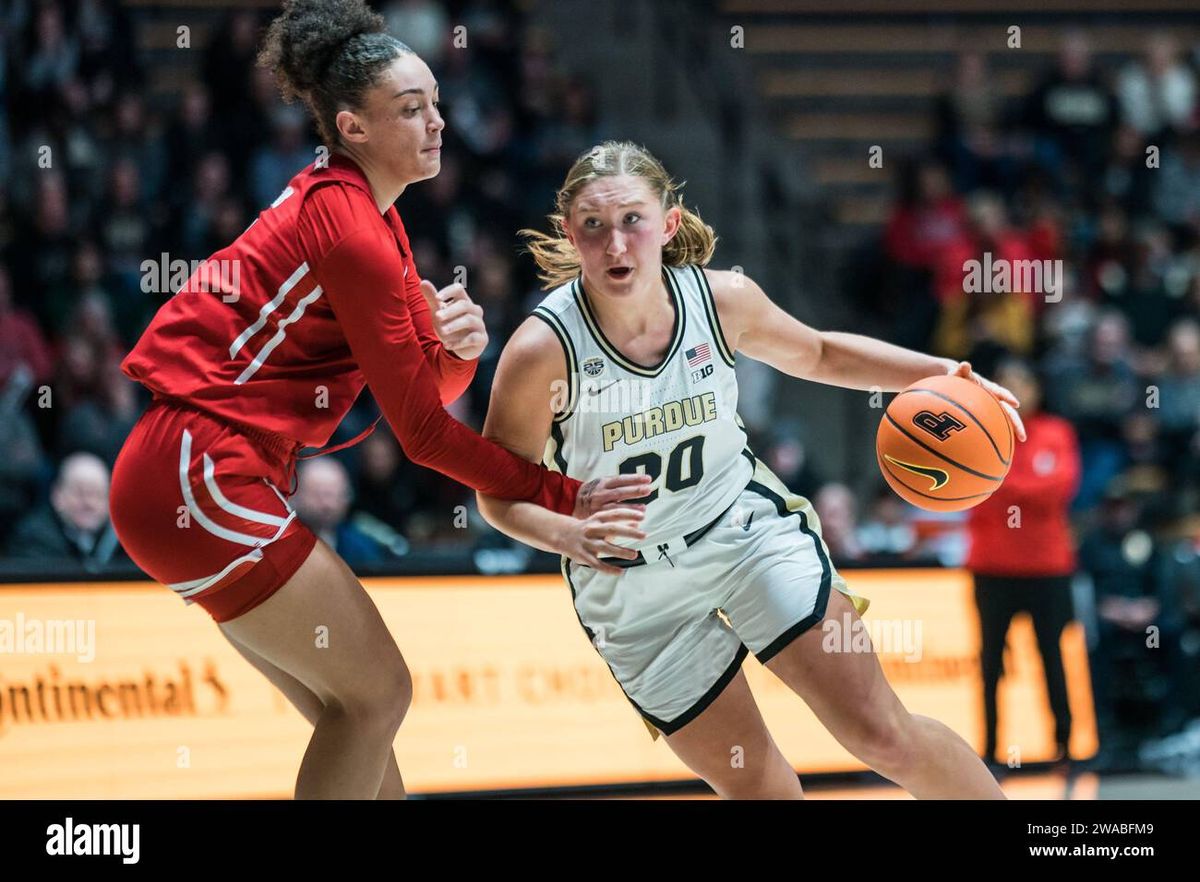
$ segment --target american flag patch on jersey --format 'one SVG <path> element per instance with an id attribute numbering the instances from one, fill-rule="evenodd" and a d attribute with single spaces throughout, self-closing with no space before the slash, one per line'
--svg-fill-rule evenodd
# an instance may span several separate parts
<path id="1" fill-rule="evenodd" d="M 709 360 L 711 356 L 709 344 L 703 343 L 695 347 L 684 352 L 689 366 L 694 367 Z"/>

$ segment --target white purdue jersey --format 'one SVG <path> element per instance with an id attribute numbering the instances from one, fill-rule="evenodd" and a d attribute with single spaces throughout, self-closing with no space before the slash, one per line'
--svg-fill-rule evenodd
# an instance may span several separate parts
<path id="1" fill-rule="evenodd" d="M 649 368 L 632 362 L 605 338 L 584 293 L 581 277 L 550 292 L 533 312 L 553 329 L 566 353 L 568 384 L 555 395 L 556 415 L 543 459 L 545 466 L 583 481 L 623 473 L 646 473 L 654 478 L 643 527 L 649 537 L 638 545 L 648 559 L 683 549 L 685 536 L 709 524 L 731 506 L 752 477 L 754 462 L 737 409 L 738 392 L 733 355 L 720 332 L 715 302 L 703 270 L 695 265 L 681 268 L 664 267 L 664 279 L 676 311 L 673 337 L 661 364 Z"/>

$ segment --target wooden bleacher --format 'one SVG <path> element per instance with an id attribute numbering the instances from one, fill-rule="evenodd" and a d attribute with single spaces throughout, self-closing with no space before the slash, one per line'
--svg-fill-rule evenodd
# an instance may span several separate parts
<path id="1" fill-rule="evenodd" d="M 795 143 L 810 175 L 829 196 L 831 216 L 847 228 L 878 226 L 888 211 L 893 175 L 887 159 L 922 148 L 933 134 L 933 103 L 950 82 L 958 54 L 967 49 L 985 53 L 999 94 L 1015 99 L 1029 92 L 1042 73 L 1052 65 L 1065 31 L 1077 26 L 1088 34 L 1098 65 L 1111 75 L 1142 52 L 1151 33 L 1168 31 L 1187 49 L 1200 43 L 1200 0 L 1010 0 L 1003 2 L 976 0 L 721 0 L 719 8 L 724 25 L 744 27 L 744 48 L 755 70 L 755 82 L 769 118 Z M 884 169 L 870 169 L 866 163 L 868 147 L 878 144 L 884 148 Z M 1021 49 L 1008 48 L 1008 26 L 1021 26 Z"/>

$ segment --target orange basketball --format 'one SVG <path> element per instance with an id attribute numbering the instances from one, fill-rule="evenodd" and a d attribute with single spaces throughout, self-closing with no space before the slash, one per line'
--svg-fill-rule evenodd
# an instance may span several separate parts
<path id="1" fill-rule="evenodd" d="M 971 508 L 988 498 L 1000 485 L 1010 467 L 1015 441 L 1013 430 L 997 398 L 977 384 L 962 377 L 943 375 L 924 378 L 897 394 L 885 412 L 877 433 L 877 460 L 887 482 L 898 495 L 915 506 L 932 511 L 956 511 Z"/>

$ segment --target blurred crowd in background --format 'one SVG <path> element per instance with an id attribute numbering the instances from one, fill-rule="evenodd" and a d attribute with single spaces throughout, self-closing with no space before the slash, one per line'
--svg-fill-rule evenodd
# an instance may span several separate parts
<path id="1" fill-rule="evenodd" d="M 137 62 L 130 14 L 112 0 L 32 1 L 1 4 L 0 131 L 0 546 L 6 559 L 76 559 L 95 569 L 122 555 L 118 546 L 100 540 L 106 524 L 106 476 L 149 395 L 119 372 L 119 363 L 169 292 L 145 292 L 143 260 L 200 260 L 234 240 L 297 172 L 317 158 L 316 134 L 301 103 L 283 104 L 271 73 L 255 65 L 257 43 L 274 10 L 226 12 L 200 52 L 199 77 L 190 79 L 167 107 L 155 108 L 147 98 L 160 71 Z M 404 193 L 399 203 L 422 275 L 441 287 L 457 280 L 463 266 L 470 296 L 483 307 L 491 339 L 470 392 L 450 408 L 458 419 L 481 428 L 494 367 L 503 344 L 540 296 L 532 260 L 517 257 L 515 231 L 523 226 L 544 227 L 554 194 L 573 158 L 603 138 L 589 83 L 558 68 L 547 35 L 527 25 L 514 2 L 416 2 L 374 3 L 396 33 L 431 66 L 442 88 L 446 146 L 440 175 Z M 384 421 L 365 443 L 302 467 L 296 508 L 353 566 L 384 562 L 411 547 L 468 547 L 490 531 L 474 517 L 464 524 L 457 505 L 473 506 L 474 494 L 439 474 L 410 465 Z M 353 437 L 379 413 L 366 391 L 330 444 Z M 453 47 L 452 24 L 466 26 L 466 46 Z"/>
<path id="2" fill-rule="evenodd" d="M 940 516 L 907 508 L 884 487 L 862 505 L 842 484 L 824 483 L 815 499 L 834 558 L 846 563 L 894 559 L 964 565 L 974 573 L 986 639 L 988 605 L 979 584 L 1003 575 L 1009 592 L 1021 581 L 1075 576 L 1074 614 L 1088 623 L 1093 682 L 1107 762 L 1121 766 L 1144 737 L 1177 732 L 1200 712 L 1200 522 L 1200 131 L 1197 86 L 1200 54 L 1164 33 L 1150 37 L 1140 57 L 1110 68 L 1096 61 L 1086 31 L 1065 31 L 1056 60 L 1024 95 L 1002 95 L 1001 78 L 982 53 L 965 51 L 935 105 L 935 138 L 903 163 L 887 225 L 861 252 L 846 287 L 873 330 L 895 343 L 971 362 L 976 370 L 1020 390 L 1031 442 L 1018 447 L 1010 477 L 993 498 L 967 513 Z M 965 261 L 1062 261 L 1063 276 L 1056 291 L 1014 288 L 1012 293 L 968 292 Z M 1194 765 L 1200 766 L 1200 727 L 1187 733 Z M 1014 530 L 1010 512 L 1019 509 L 1026 521 Z"/>
<path id="3" fill-rule="evenodd" d="M 1025 361 L 1047 409 L 1070 428 L 1079 472 L 1060 493 L 1100 625 L 1090 639 L 1115 666 L 1105 712 L 1120 717 L 1124 702 L 1158 709 L 1131 716 L 1167 733 L 1199 713 L 1194 675 L 1200 653 L 1200 571 L 1195 516 L 1200 469 L 1200 176 L 1196 56 L 1164 34 L 1151 40 L 1143 56 L 1113 70 L 1094 62 L 1085 33 L 1068 32 L 1057 59 L 1025 96 L 1002 95 L 984 54 L 964 53 L 935 107 L 937 137 L 904 164 L 886 229 L 851 257 L 844 294 L 854 300 L 865 331 L 914 348 L 965 360 L 990 377 L 1015 355 Z M 130 13 L 111 0 L 17 0 L 0 4 L 0 546 L 5 561 L 63 559 L 96 571 L 123 558 L 107 522 L 107 472 L 149 396 L 117 367 L 167 293 L 144 292 L 142 262 L 150 258 L 201 259 L 232 241 L 316 154 L 315 133 L 301 104 L 283 105 L 270 74 L 254 66 L 258 38 L 272 11 L 229 11 L 203 47 L 198 72 L 163 107 L 148 99 L 158 69 L 139 60 Z M 558 65 L 549 36 L 528 24 L 516 1 L 376 2 L 394 32 L 430 64 L 440 84 L 447 124 L 441 174 L 405 193 L 399 203 L 422 276 L 443 287 L 465 266 L 469 293 L 483 307 L 492 340 L 471 390 L 450 412 L 479 429 L 500 348 L 541 294 L 530 260 L 517 255 L 513 233 L 524 225 L 543 228 L 554 191 L 575 156 L 611 133 L 599 118 L 592 83 Z M 411 549 L 507 545 L 473 515 L 473 493 L 435 473 L 411 466 L 384 421 L 361 445 L 303 464 L 294 507 L 354 567 L 398 561 Z M 753 445 L 792 489 L 813 499 L 836 564 L 968 564 L 971 516 L 919 513 L 880 484 L 874 493 L 818 472 L 796 426 L 751 427 Z M 1037 292 L 966 294 L 962 263 L 985 253 L 1008 260 L 1062 260 L 1066 270 L 1059 302 Z M 366 392 L 330 443 L 351 438 L 378 415 Z M 1152 622 L 1172 649 L 1150 661 L 1136 650 Z M 471 34 L 465 49 L 451 44 L 457 23 Z"/>

